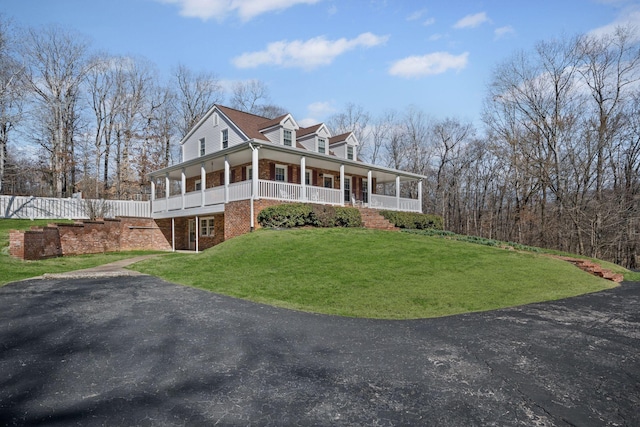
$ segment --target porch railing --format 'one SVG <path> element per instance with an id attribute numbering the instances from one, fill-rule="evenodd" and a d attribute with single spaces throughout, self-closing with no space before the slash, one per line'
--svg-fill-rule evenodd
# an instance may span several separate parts
<path id="1" fill-rule="evenodd" d="M 382 209 L 403 211 L 416 212 L 421 212 L 420 201 L 416 199 L 400 198 L 396 198 L 396 196 L 391 196 L 372 194 L 370 197 L 369 207 L 377 209 Z"/>
<path id="2" fill-rule="evenodd" d="M 0 218 L 15 219 L 88 219 L 90 207 L 97 208 L 103 211 L 105 217 L 112 218 L 118 216 L 143 217 L 150 217 L 149 201 L 134 201 L 112 200 L 90 199 L 56 198 L 25 196 L 0 195 Z"/>
<path id="3" fill-rule="evenodd" d="M 268 199 L 338 205 L 342 204 L 342 192 L 335 189 L 306 185 L 303 198 L 302 185 L 284 182 L 264 180 L 259 180 L 259 197 Z M 416 199 L 400 198 L 383 195 L 371 194 L 367 205 L 372 208 L 416 212 L 421 212 L 420 202 Z M 230 184 L 228 188 L 228 201 L 245 200 L 251 198 L 252 181 L 248 180 Z M 153 201 L 153 213 L 182 209 L 182 195 L 174 195 L 167 199 L 160 198 Z M 204 190 L 205 202 L 206 206 L 225 202 L 225 186 L 212 187 Z M 184 194 L 184 208 L 188 209 L 202 206 L 202 191 L 194 191 Z"/>
<path id="4" fill-rule="evenodd" d="M 252 181 L 248 180 L 240 182 L 234 183 L 229 185 L 229 201 L 244 200 L 251 198 L 251 187 Z"/>

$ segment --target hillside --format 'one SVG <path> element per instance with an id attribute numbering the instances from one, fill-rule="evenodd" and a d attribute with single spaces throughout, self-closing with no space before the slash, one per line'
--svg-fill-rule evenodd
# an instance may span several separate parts
<path id="1" fill-rule="evenodd" d="M 172 281 L 222 294 L 287 308 L 313 312 L 356 317 L 395 319 L 423 318 L 486 310 L 563 298 L 610 288 L 616 285 L 583 272 L 569 263 L 540 254 L 515 251 L 422 235 L 362 229 L 337 229 L 262 230 L 230 240 L 199 254 L 173 254 L 134 265 L 134 269 Z"/>

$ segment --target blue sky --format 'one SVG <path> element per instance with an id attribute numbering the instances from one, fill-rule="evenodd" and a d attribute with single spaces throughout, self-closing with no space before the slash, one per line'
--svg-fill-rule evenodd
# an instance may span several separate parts
<path id="1" fill-rule="evenodd" d="M 483 97 L 493 69 L 517 50 L 532 48 L 537 41 L 568 35 L 605 30 L 616 24 L 634 23 L 640 28 L 640 2 L 627 0 L 452 0 L 445 1 L 338 0 L 0 0 L 0 12 L 18 25 L 37 26 L 54 23 L 89 36 L 94 49 L 116 54 L 145 57 L 155 63 L 163 76 L 168 76 L 172 68 L 181 63 L 196 71 L 212 71 L 225 83 L 254 79 L 262 80 L 269 86 L 272 102 L 288 110 L 304 125 L 325 120 L 350 102 L 361 105 L 375 116 L 388 109 L 402 110 L 413 104 L 436 118 L 452 116 L 479 123 Z"/>

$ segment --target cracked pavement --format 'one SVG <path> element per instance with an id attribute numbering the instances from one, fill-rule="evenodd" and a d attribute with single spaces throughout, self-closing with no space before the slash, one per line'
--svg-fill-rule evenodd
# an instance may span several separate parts
<path id="1" fill-rule="evenodd" d="M 306 425 L 561 426 L 640 426 L 640 283 L 623 283 L 621 287 L 575 298 L 494 311 L 423 320 L 392 321 L 345 318 L 304 313 L 257 304 L 169 283 L 149 276 L 30 280 L 0 287 L 0 425 Z"/>

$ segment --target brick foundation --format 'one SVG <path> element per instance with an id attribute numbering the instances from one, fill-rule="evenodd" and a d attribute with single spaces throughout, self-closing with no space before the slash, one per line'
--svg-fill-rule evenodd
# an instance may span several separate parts
<path id="1" fill-rule="evenodd" d="M 60 256 L 134 250 L 171 250 L 170 240 L 166 239 L 163 232 L 153 219 L 143 218 L 122 217 L 115 219 L 108 219 L 101 221 L 84 221 L 72 224 L 50 224 L 45 227 L 34 227 L 30 230 L 24 231 L 11 230 L 9 252 L 11 256 L 27 260 L 35 260 Z"/>

